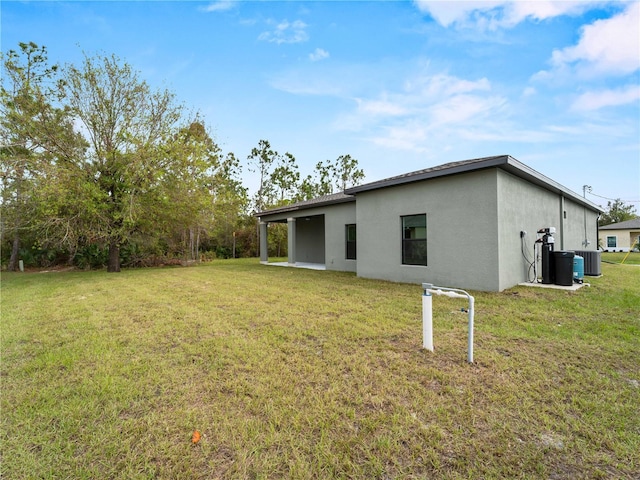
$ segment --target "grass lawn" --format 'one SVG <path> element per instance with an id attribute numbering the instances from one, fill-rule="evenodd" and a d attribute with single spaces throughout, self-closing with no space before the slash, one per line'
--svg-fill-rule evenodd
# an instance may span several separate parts
<path id="1" fill-rule="evenodd" d="M 632 252 L 628 253 L 618 252 L 602 252 L 601 257 L 602 261 L 610 263 L 621 263 L 624 261 L 624 265 L 640 265 L 640 252 Z"/>
<path id="2" fill-rule="evenodd" d="M 573 292 L 519 286 L 501 293 L 476 293 L 475 365 L 466 364 L 467 320 L 466 301 L 434 296 L 434 354 L 421 349 L 421 286 L 360 279 L 351 274 L 262 266 L 255 260 L 229 260 L 195 267 L 129 270 L 113 275 L 102 271 L 3 274 L 1 292 L 1 477 L 9 479 L 52 478 L 192 479 L 227 478 L 453 478 L 640 478 L 640 271 L 637 267 L 602 263 L 603 277 L 586 279 L 592 285 Z M 195 429 L 203 435 L 198 443 L 191 443 Z"/>

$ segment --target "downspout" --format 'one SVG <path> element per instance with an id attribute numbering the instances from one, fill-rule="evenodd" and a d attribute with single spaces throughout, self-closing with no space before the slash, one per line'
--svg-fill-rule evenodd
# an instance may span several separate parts
<path id="1" fill-rule="evenodd" d="M 564 244 L 565 236 L 564 232 L 565 206 L 565 199 L 563 195 L 561 193 L 560 198 L 560 224 L 559 228 L 560 236 L 560 250 L 564 250 Z"/>

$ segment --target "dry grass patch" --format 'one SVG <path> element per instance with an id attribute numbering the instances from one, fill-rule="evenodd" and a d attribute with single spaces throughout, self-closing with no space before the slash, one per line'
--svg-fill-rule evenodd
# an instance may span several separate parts
<path id="1" fill-rule="evenodd" d="M 466 364 L 467 319 L 458 300 L 437 297 L 434 301 L 435 354 L 421 350 L 421 291 L 419 286 L 358 279 L 351 274 L 264 267 L 253 261 L 217 261 L 202 267 L 131 270 L 116 275 L 97 272 L 2 275 L 2 474 L 3 478 L 504 478 L 637 478 L 640 471 L 640 423 L 637 412 L 640 396 L 640 295 L 633 269 L 603 264 L 604 275 L 576 293 L 520 287 L 501 293 L 476 293 L 476 364 Z M 196 428 L 204 435 L 198 444 L 192 444 L 191 435 Z"/>

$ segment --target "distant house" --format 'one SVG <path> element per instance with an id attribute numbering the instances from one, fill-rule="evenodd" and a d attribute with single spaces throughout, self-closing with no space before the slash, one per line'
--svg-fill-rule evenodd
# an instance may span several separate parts
<path id="1" fill-rule="evenodd" d="M 599 244 L 601 249 L 608 252 L 627 252 L 634 247 L 634 245 L 640 244 L 640 218 L 630 220 L 621 222 L 599 227 Z"/>
<path id="2" fill-rule="evenodd" d="M 436 285 L 490 291 L 500 291 L 530 279 L 536 231 L 548 227 L 555 227 L 555 250 L 596 250 L 597 220 L 603 209 L 507 155 L 449 163 L 350 188 L 344 192 L 257 213 L 260 223 L 260 258 L 263 263 L 268 263 L 267 245 L 268 225 L 275 222 L 288 224 L 288 264 L 294 266 L 312 265 L 329 270 L 351 271 L 362 277 L 410 283 L 430 282 Z"/>

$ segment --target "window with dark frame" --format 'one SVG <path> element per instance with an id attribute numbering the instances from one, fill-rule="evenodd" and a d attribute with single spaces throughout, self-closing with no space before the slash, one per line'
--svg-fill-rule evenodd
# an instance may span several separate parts
<path id="1" fill-rule="evenodd" d="M 427 266 L 427 233 L 426 214 L 418 214 L 416 215 L 401 216 L 402 230 L 402 264 L 409 265 L 416 265 Z"/>
<path id="2" fill-rule="evenodd" d="M 346 233 L 346 259 L 350 259 L 355 260 L 356 258 L 356 224 L 347 224 L 345 229 Z"/>
<path id="3" fill-rule="evenodd" d="M 610 248 L 617 248 L 617 236 L 608 236 L 606 237 L 607 241 L 607 247 Z"/>

